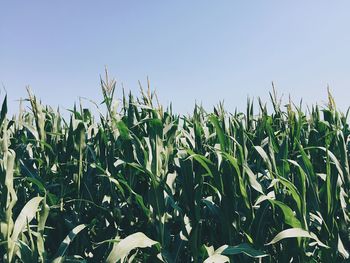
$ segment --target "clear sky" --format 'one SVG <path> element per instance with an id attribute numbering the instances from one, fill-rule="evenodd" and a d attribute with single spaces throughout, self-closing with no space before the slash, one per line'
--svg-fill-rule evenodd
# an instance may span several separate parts
<path id="1" fill-rule="evenodd" d="M 246 96 L 268 98 L 272 80 L 281 94 L 290 95 L 297 101 L 301 98 L 308 104 L 323 103 L 327 100 L 327 84 L 329 84 L 338 106 L 344 110 L 350 105 L 348 93 L 350 86 L 350 1 L 282 1 L 278 0 L 250 1 L 208 1 L 204 0 L 164 1 L 145 0 L 101 1 L 84 0 L 64 1 L 10 1 L 0 0 L 0 83 L 8 90 L 10 111 L 16 111 L 19 97 L 26 97 L 25 86 L 29 84 L 34 92 L 46 104 L 71 107 L 80 95 L 100 102 L 99 76 L 107 65 L 111 75 L 117 79 L 118 85 L 117 96 L 121 95 L 121 83 L 134 94 L 138 93 L 138 79 L 146 86 L 146 77 L 150 78 L 152 87 L 156 89 L 161 102 L 165 105 L 172 101 L 175 111 L 183 113 L 191 112 L 195 101 L 200 102 L 209 109 L 222 99 L 229 110 L 245 110 Z"/>

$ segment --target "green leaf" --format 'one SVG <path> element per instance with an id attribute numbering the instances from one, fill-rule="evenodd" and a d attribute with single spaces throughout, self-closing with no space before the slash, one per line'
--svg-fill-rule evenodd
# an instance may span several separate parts
<path id="1" fill-rule="evenodd" d="M 119 121 L 115 123 L 117 124 L 116 125 L 119 131 L 120 135 L 122 139 L 127 140 L 131 138 L 129 130 L 125 123 L 123 121 Z"/>
<path id="2" fill-rule="evenodd" d="M 255 150 L 257 151 L 264 161 L 266 163 L 267 167 L 271 173 L 272 170 L 272 167 L 271 162 L 267 154 L 261 146 L 254 146 Z"/>
<path id="3" fill-rule="evenodd" d="M 248 165 L 244 165 L 244 169 L 248 176 L 249 182 L 251 187 L 257 191 L 258 192 L 264 195 L 263 189 L 261 185 L 257 180 L 257 175 L 255 175 L 249 167 Z"/>
<path id="4" fill-rule="evenodd" d="M 16 220 L 14 226 L 14 230 L 11 236 L 11 239 L 16 242 L 20 233 L 21 233 L 27 224 L 28 221 L 28 223 L 32 221 L 32 220 L 35 216 L 38 209 L 40 202 L 44 199 L 41 197 L 36 197 L 27 202 L 27 203 L 23 208 Z"/>
<path id="5" fill-rule="evenodd" d="M 67 250 L 69 246 L 74 239 L 80 231 L 81 231 L 87 226 L 84 224 L 80 224 L 70 231 L 70 232 L 65 238 L 62 242 L 56 254 L 56 258 L 51 262 L 54 263 L 59 263 L 64 262 L 64 257 Z"/>
<path id="6" fill-rule="evenodd" d="M 227 255 L 235 255 L 243 253 L 244 254 L 250 257 L 255 258 L 260 258 L 268 256 L 266 253 L 261 251 L 254 248 L 250 245 L 246 243 L 244 243 L 234 246 L 229 246 L 223 250 L 222 254 Z"/>
<path id="7" fill-rule="evenodd" d="M 0 128 L 6 116 L 7 112 L 7 95 L 6 95 L 3 102 L 0 114 Z"/>
<path id="8" fill-rule="evenodd" d="M 213 115 L 211 115 L 209 119 L 212 123 L 214 125 L 216 132 L 216 136 L 217 134 L 220 144 L 222 152 L 226 150 L 226 145 L 225 134 L 219 123 L 217 116 Z"/>
<path id="9" fill-rule="evenodd" d="M 269 199 L 269 200 L 273 205 L 277 205 L 281 210 L 283 214 L 285 223 L 291 226 L 292 227 L 299 228 L 301 227 L 301 223 L 296 217 L 292 209 L 287 205 L 282 202 L 275 200 L 273 200 Z"/>
<path id="10" fill-rule="evenodd" d="M 209 166 L 213 167 L 213 163 L 208 159 L 204 156 L 199 154 L 194 153 L 192 150 L 188 149 L 187 151 L 190 155 L 190 157 L 194 158 L 207 172 L 211 177 L 213 177 L 213 173 Z"/>
<path id="11" fill-rule="evenodd" d="M 269 242 L 265 245 L 269 245 L 274 244 L 284 239 L 289 238 L 300 238 L 304 237 L 305 238 L 309 238 L 315 240 L 318 245 L 325 248 L 329 248 L 328 246 L 321 242 L 315 234 L 299 228 L 289 228 L 291 229 L 287 229 L 280 232 Z"/>

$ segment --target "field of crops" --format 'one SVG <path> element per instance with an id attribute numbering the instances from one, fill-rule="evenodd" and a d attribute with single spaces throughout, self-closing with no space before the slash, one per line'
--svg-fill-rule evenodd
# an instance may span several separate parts
<path id="1" fill-rule="evenodd" d="M 157 98 L 147 87 L 138 98 L 125 94 L 119 101 L 114 94 L 121 92 L 107 76 L 101 83 L 104 100 L 102 104 L 85 108 L 82 104 L 71 109 L 71 117 L 65 120 L 58 111 L 44 105 L 29 92 L 27 101 L 29 109 L 20 111 L 16 117 L 7 116 L 7 102 L 4 96 L 0 117 L 0 262 L 201 262 L 348 262 L 350 247 L 350 204 L 349 139 L 350 129 L 347 123 L 347 115 L 337 111 L 331 94 L 327 107 L 313 107 L 305 111 L 292 103 L 283 106 L 275 93 L 271 94 L 271 113 L 262 101 L 255 105 L 248 101 L 245 113 L 227 113 L 221 103 L 210 113 L 196 105 L 191 116 L 176 115 L 169 106 L 166 110 L 158 104 Z"/>

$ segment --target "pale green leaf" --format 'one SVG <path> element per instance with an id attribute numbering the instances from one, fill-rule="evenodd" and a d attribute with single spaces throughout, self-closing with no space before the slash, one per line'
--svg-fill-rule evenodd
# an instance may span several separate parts
<path id="1" fill-rule="evenodd" d="M 107 258 L 106 262 L 109 263 L 115 263 L 119 261 L 120 259 L 122 263 L 123 261 L 133 249 L 150 247 L 158 243 L 158 242 L 151 239 L 147 237 L 144 233 L 140 232 L 139 232 L 132 234 L 127 237 L 116 244 L 114 244 L 112 250 Z"/>

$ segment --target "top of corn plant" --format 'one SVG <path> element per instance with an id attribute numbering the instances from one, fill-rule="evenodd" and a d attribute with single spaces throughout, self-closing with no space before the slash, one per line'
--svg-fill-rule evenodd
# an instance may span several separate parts
<path id="1" fill-rule="evenodd" d="M 107 74 L 101 81 L 103 104 L 107 110 L 96 122 L 93 112 L 81 105 L 72 107 L 70 118 L 64 119 L 58 111 L 44 105 L 28 90 L 29 111 L 22 111 L 12 119 L 7 116 L 7 101 L 4 97 L 0 114 L 0 238 L 0 261 L 7 262 L 240 262 L 346 262 L 349 258 L 350 237 L 349 206 L 350 176 L 348 159 L 350 131 L 346 114 L 339 112 L 330 93 L 328 107 L 313 106 L 306 114 L 300 106 L 296 106 L 290 101 L 284 108 L 275 92 L 270 93 L 273 112 L 268 112 L 266 105 L 259 100 L 259 114 L 254 114 L 254 103 L 248 100 L 246 112 L 229 114 L 221 104 L 210 113 L 195 104 L 192 116 L 173 114 L 171 107 L 165 110 L 160 105 L 149 84 L 146 91 L 141 86 L 141 96 L 137 98 L 123 93 L 121 103 L 114 97 L 119 91 Z"/>

